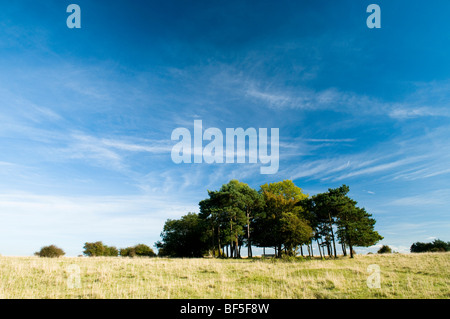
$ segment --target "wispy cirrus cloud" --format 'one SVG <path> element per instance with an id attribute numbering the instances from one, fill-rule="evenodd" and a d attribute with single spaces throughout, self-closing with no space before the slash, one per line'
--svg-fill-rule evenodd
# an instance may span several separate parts
<path id="1" fill-rule="evenodd" d="M 333 178 L 333 180 L 338 181 L 363 175 L 371 175 L 375 173 L 379 173 L 388 171 L 402 166 L 406 166 L 423 160 L 426 158 L 423 156 L 418 156 L 414 157 L 411 157 L 392 161 L 368 167 L 362 169 L 358 169 L 340 176 Z"/>
<path id="2" fill-rule="evenodd" d="M 304 140 L 308 142 L 321 143 L 325 143 L 323 142 L 330 143 L 339 143 L 346 142 L 344 143 L 350 142 L 354 142 L 358 140 L 355 138 L 334 139 L 319 139 L 310 138 Z"/>
<path id="3" fill-rule="evenodd" d="M 415 89 L 405 96 L 402 101 L 391 101 L 368 95 L 363 95 L 349 91 L 343 91 L 333 87 L 317 91 L 306 86 L 296 87 L 277 86 L 272 83 L 265 84 L 263 81 L 252 80 L 246 79 L 242 85 L 245 97 L 257 101 L 269 107 L 279 109 L 294 109 L 315 111 L 316 110 L 332 110 L 338 112 L 360 114 L 370 114 L 380 116 L 387 116 L 393 119 L 402 120 L 425 117 L 450 117 L 449 105 L 447 101 L 450 99 L 450 86 L 447 81 L 416 84 Z"/>
<path id="4" fill-rule="evenodd" d="M 450 117 L 450 111 L 444 108 L 428 107 L 416 107 L 412 106 L 408 108 L 409 107 L 403 106 L 394 106 L 388 113 L 391 118 L 402 120 L 417 118 L 424 117 Z"/>
<path id="5" fill-rule="evenodd" d="M 132 165 L 129 163 L 125 163 L 125 157 L 124 153 L 139 153 L 162 154 L 168 154 L 171 150 L 171 145 L 169 140 L 148 140 L 136 142 L 136 138 L 134 141 L 130 141 L 130 137 L 114 139 L 110 138 L 102 138 L 81 133 L 75 133 L 71 135 L 72 138 L 67 142 L 68 146 L 59 150 L 69 158 L 75 159 L 94 160 L 99 164 L 103 166 L 109 166 L 113 168 L 121 170 Z"/>
<path id="6" fill-rule="evenodd" d="M 447 204 L 448 198 L 450 198 L 450 189 L 440 189 L 434 191 L 428 192 L 424 194 L 420 194 L 416 195 L 403 197 L 393 200 L 386 204 L 390 206 L 404 206 L 408 207 L 426 206 L 430 207 L 435 206 L 446 206 Z"/>

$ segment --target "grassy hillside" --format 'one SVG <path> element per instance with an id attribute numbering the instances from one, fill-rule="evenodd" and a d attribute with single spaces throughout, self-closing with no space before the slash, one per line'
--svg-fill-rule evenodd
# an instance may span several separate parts
<path id="1" fill-rule="evenodd" d="M 105 257 L 99 258 L 66 258 L 52 259 L 33 257 L 0 257 L 0 298 L 202 298 L 347 298 L 450 298 L 450 253 L 426 253 L 418 254 L 360 255 L 354 259 L 286 261 L 278 260 L 247 260 L 136 258 Z M 378 264 L 380 271 L 380 288 L 369 288 L 367 284 L 368 265 Z"/>

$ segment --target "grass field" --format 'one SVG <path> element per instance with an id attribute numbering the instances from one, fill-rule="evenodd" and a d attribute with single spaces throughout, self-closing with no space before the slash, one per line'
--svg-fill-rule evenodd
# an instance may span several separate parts
<path id="1" fill-rule="evenodd" d="M 50 298 L 54 299 L 83 298 L 108 298 L 119 299 L 126 298 L 141 299 L 190 298 L 229 299 L 238 298 L 249 299 L 268 298 L 272 299 L 327 298 L 420 298 L 428 299 L 450 298 L 450 253 L 359 255 L 353 259 L 285 261 L 281 260 L 242 259 L 238 260 L 208 259 L 125 258 L 115 257 L 79 258 L 0 257 L 0 298 Z M 374 276 L 368 270 L 369 265 L 379 265 L 380 288 L 369 288 L 367 282 L 369 276 Z"/>

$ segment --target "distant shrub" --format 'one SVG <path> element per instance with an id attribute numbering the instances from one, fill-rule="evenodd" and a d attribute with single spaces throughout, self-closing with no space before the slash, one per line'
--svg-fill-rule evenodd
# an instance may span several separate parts
<path id="1" fill-rule="evenodd" d="M 383 245 L 378 251 L 377 253 L 380 254 L 388 253 L 392 253 L 392 249 L 387 245 Z"/>
<path id="2" fill-rule="evenodd" d="M 109 256 L 114 257 L 118 256 L 119 252 L 119 251 L 116 247 L 112 246 L 105 246 L 105 251 L 104 256 Z"/>
<path id="3" fill-rule="evenodd" d="M 129 247 L 120 249 L 120 256 L 127 257 L 143 256 L 150 257 L 155 257 L 156 255 L 154 251 L 148 246 L 144 244 L 139 244 L 132 247 Z"/>
<path id="4" fill-rule="evenodd" d="M 83 254 L 90 257 L 101 256 L 118 256 L 119 252 L 117 248 L 113 246 L 109 246 L 105 245 L 100 241 L 92 243 L 86 242 L 84 246 L 84 250 Z"/>
<path id="5" fill-rule="evenodd" d="M 52 245 L 48 246 L 42 247 L 40 251 L 35 253 L 35 255 L 40 257 L 57 258 L 62 256 L 65 255 L 65 252 L 60 248 L 54 245 Z"/>
<path id="6" fill-rule="evenodd" d="M 126 248 L 121 248 L 119 254 L 120 256 L 125 257 L 134 257 L 136 256 L 135 251 L 132 247 L 128 247 Z"/>
<path id="7" fill-rule="evenodd" d="M 155 257 L 156 255 L 154 251 L 148 246 L 144 244 L 139 244 L 134 247 L 137 256 L 142 256 Z"/>

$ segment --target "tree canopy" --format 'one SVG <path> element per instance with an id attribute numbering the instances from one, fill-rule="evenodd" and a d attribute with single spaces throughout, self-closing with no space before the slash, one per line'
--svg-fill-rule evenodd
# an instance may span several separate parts
<path id="1" fill-rule="evenodd" d="M 110 257 L 114 256 L 118 256 L 119 251 L 118 251 L 117 247 L 104 245 L 102 241 L 99 241 L 95 242 L 86 242 L 84 246 L 84 250 L 83 254 L 90 257 L 104 256 L 108 256 Z"/>
<path id="2" fill-rule="evenodd" d="M 336 241 L 340 243 L 345 256 L 348 251 L 353 258 L 353 248 L 357 246 L 367 247 L 375 244 L 383 238 L 374 228 L 375 221 L 365 209 L 358 207 L 356 201 L 348 197 L 349 187 L 344 185 L 310 197 L 290 180 L 286 180 L 261 185 L 258 191 L 237 180 L 232 180 L 217 190 L 208 190 L 208 197 L 199 202 L 200 214 L 190 213 L 177 220 L 168 219 L 161 234 L 162 240 L 156 243 L 160 256 L 187 257 L 200 257 L 208 254 L 214 257 L 232 257 L 237 258 L 241 256 L 241 247 L 246 244 L 249 257 L 252 257 L 252 246 L 261 247 L 271 247 L 275 249 L 277 257 L 284 255 L 296 256 L 299 248 L 303 256 L 303 246 L 306 245 L 309 255 L 313 255 L 313 239 L 317 242 L 319 253 L 323 258 L 326 247 L 329 257 L 337 257 Z"/>
<path id="3" fill-rule="evenodd" d="M 445 242 L 439 239 L 436 239 L 432 242 L 427 243 L 419 242 L 413 243 L 411 247 L 410 248 L 411 253 L 430 252 L 443 252 L 450 251 L 450 242 Z"/>
<path id="4" fill-rule="evenodd" d="M 189 213 L 183 216 L 178 220 L 167 220 L 161 233 L 162 241 L 156 243 L 156 246 L 159 250 L 159 256 L 178 257 L 201 257 L 206 253 L 208 249 L 204 232 L 204 222 L 199 218 L 198 214 L 193 213 Z"/>

